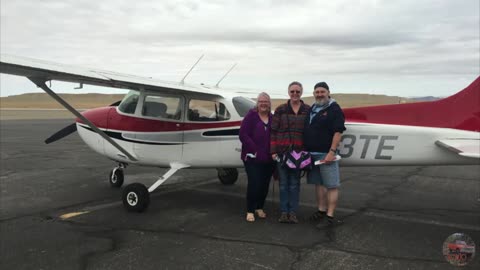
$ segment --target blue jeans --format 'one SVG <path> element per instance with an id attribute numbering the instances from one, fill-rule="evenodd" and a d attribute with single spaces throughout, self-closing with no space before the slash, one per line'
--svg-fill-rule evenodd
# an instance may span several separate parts
<path id="1" fill-rule="evenodd" d="M 280 209 L 282 213 L 296 213 L 298 209 L 299 202 L 300 182 L 301 170 L 292 170 L 281 166 L 280 163 L 277 163 L 277 167 L 279 176 L 280 202 Z"/>

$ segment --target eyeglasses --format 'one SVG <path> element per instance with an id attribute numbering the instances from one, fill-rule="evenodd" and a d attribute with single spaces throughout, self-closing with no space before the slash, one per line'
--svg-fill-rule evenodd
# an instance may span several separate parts
<path id="1" fill-rule="evenodd" d="M 290 94 L 294 94 L 294 93 L 299 94 L 302 92 L 300 91 L 296 90 L 298 91 L 292 90 L 291 89 Z"/>

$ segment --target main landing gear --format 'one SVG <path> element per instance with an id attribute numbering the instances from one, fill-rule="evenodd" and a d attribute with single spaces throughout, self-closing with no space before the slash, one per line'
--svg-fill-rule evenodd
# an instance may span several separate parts
<path id="1" fill-rule="evenodd" d="M 218 176 L 219 179 L 222 184 L 227 185 L 232 185 L 237 181 L 238 177 L 238 170 L 235 168 L 217 168 Z"/>
<path id="2" fill-rule="evenodd" d="M 152 192 L 162 184 L 175 173 L 179 170 L 191 166 L 186 164 L 176 163 L 171 163 L 168 171 L 156 181 L 153 185 L 148 188 L 143 184 L 139 183 L 133 183 L 128 185 L 123 189 L 122 196 L 122 201 L 126 210 L 134 212 L 143 212 L 149 206 L 150 200 L 150 193 Z M 121 187 L 124 182 L 124 171 L 128 164 L 124 163 L 120 163 L 109 173 L 109 182 L 112 187 Z M 238 170 L 235 168 L 218 168 L 217 171 L 220 182 L 225 185 L 232 185 L 238 180 Z"/>
<path id="3" fill-rule="evenodd" d="M 162 176 L 151 186 L 147 189 L 146 185 L 139 183 L 134 183 L 127 185 L 124 189 L 122 193 L 122 201 L 124 206 L 128 211 L 137 212 L 142 212 L 148 207 L 150 202 L 150 198 L 149 194 L 152 192 L 162 184 L 176 172 L 183 168 L 189 167 L 190 165 L 183 164 L 179 163 L 170 163 L 170 169 Z M 121 171 L 122 177 L 122 184 L 123 182 L 123 170 L 117 169 L 116 171 Z M 115 168 L 110 175 L 116 175 Z"/>

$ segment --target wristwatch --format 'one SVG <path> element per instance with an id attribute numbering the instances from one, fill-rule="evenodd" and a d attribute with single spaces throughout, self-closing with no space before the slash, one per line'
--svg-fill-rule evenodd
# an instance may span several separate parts
<path id="1" fill-rule="evenodd" d="M 336 149 L 332 149 L 334 148 L 330 149 L 331 152 L 336 153 Z"/>

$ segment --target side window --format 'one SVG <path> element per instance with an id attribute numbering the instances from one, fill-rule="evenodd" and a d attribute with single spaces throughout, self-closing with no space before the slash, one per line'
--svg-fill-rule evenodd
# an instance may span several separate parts
<path id="1" fill-rule="evenodd" d="M 224 121 L 230 119 L 230 114 L 224 104 L 220 102 L 203 100 L 196 100 L 192 99 L 189 103 L 188 114 L 188 121 Z"/>
<path id="2" fill-rule="evenodd" d="M 232 101 L 233 101 L 233 104 L 238 113 L 241 117 L 245 117 L 249 110 L 255 107 L 255 102 L 252 100 L 244 97 L 238 96 L 240 97 L 234 97 Z"/>
<path id="3" fill-rule="evenodd" d="M 174 97 L 154 95 L 146 95 L 143 105 L 142 112 L 143 116 L 167 119 L 180 120 L 181 116 L 181 99 L 178 97 Z"/>
<path id="4" fill-rule="evenodd" d="M 129 114 L 134 114 L 135 112 L 136 107 L 138 103 L 139 97 L 139 92 L 134 90 L 131 90 L 123 99 L 119 105 L 118 108 L 121 112 Z"/>

